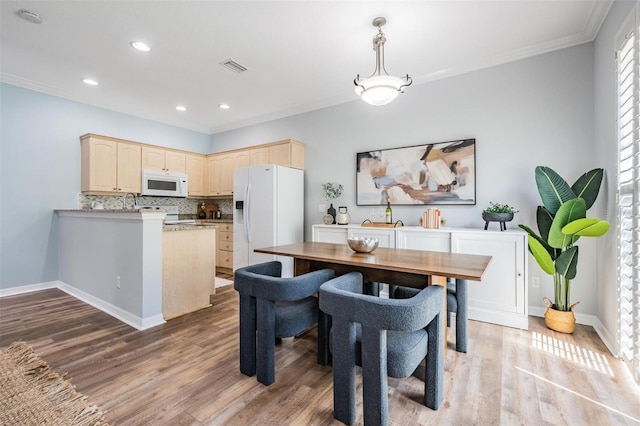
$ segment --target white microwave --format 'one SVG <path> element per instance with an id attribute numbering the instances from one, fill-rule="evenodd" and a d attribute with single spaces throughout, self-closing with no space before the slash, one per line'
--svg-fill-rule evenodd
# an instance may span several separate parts
<path id="1" fill-rule="evenodd" d="M 142 170 L 142 188 L 141 195 L 152 196 L 177 197 L 187 197 L 188 193 L 188 178 L 187 174 L 166 172 L 151 170 Z"/>

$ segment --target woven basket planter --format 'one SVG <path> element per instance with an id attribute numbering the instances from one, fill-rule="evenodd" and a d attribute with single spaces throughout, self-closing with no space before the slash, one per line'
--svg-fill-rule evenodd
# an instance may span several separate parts
<path id="1" fill-rule="evenodd" d="M 570 334 L 574 332 L 576 322 L 574 312 L 573 313 L 574 307 L 580 302 L 577 302 L 571 306 L 569 311 L 559 311 L 553 308 L 554 306 L 548 298 L 544 297 L 543 299 L 547 305 L 547 309 L 544 316 L 546 326 L 550 329 L 556 331 L 567 334 Z"/>

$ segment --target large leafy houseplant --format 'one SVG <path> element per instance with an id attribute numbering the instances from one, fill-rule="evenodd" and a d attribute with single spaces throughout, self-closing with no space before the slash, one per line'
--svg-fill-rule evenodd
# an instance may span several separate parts
<path id="1" fill-rule="evenodd" d="M 518 225 L 527 232 L 529 249 L 538 264 L 544 272 L 554 276 L 554 293 L 555 300 L 552 308 L 558 311 L 571 311 L 573 306 L 570 299 L 571 280 L 576 277 L 579 250 L 576 244 L 580 237 L 600 237 L 609 230 L 609 222 L 596 218 L 586 218 L 586 212 L 594 203 L 599 193 L 604 171 L 600 167 L 584 174 L 571 186 L 550 167 L 538 166 L 535 170 L 536 183 L 543 205 L 537 207 L 537 220 L 538 234 L 525 225 Z"/>

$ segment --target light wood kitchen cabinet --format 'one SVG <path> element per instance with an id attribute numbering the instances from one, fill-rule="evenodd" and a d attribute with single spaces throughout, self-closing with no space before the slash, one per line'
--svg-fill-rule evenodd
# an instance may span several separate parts
<path id="1" fill-rule="evenodd" d="M 217 264 L 218 268 L 226 272 L 231 272 L 233 265 L 233 224 L 229 223 L 225 223 L 218 226 L 218 236 L 217 240 L 218 244 L 218 262 Z"/>
<path id="2" fill-rule="evenodd" d="M 294 140 L 286 140 L 255 146 L 246 149 L 227 152 L 235 157 L 234 168 L 252 166 L 264 164 L 273 164 L 300 169 L 304 169 L 304 144 Z"/>
<path id="3" fill-rule="evenodd" d="M 207 156 L 207 183 L 208 183 L 206 195 L 211 196 L 233 196 L 233 173 L 235 168 L 243 167 L 247 167 L 251 165 L 250 150 L 245 151 L 237 152 L 236 151 L 219 153 Z"/>
<path id="4" fill-rule="evenodd" d="M 216 228 L 202 229 L 171 231 L 164 231 L 162 237 L 162 311 L 164 319 L 169 319 L 210 306 L 210 295 L 215 294 L 216 238 Z"/>
<path id="5" fill-rule="evenodd" d="M 205 155 L 187 154 L 186 157 L 186 171 L 189 180 L 188 185 L 188 197 L 201 196 L 206 196 L 205 187 Z"/>
<path id="6" fill-rule="evenodd" d="M 220 184 L 221 182 L 220 178 L 221 174 L 221 155 L 209 155 L 206 157 L 205 184 L 205 191 L 207 196 L 215 196 L 221 194 Z"/>
<path id="7" fill-rule="evenodd" d="M 304 169 L 304 145 L 298 141 L 288 140 L 274 144 L 269 147 L 269 163 L 300 169 Z"/>
<path id="8" fill-rule="evenodd" d="M 142 170 L 155 170 L 179 173 L 186 173 L 186 153 L 148 146 L 142 146 Z"/>
<path id="9" fill-rule="evenodd" d="M 251 162 L 251 166 L 259 165 L 264 164 L 269 164 L 269 147 L 261 147 L 259 148 L 254 148 L 250 150 Z"/>
<path id="10" fill-rule="evenodd" d="M 236 163 L 236 159 L 235 155 L 231 154 L 222 154 L 220 160 L 220 180 L 219 184 L 220 194 L 218 195 L 232 195 L 233 191 L 233 171 Z"/>
<path id="11" fill-rule="evenodd" d="M 238 151 L 232 154 L 233 158 L 233 169 L 238 168 L 247 167 L 251 166 L 251 150 L 241 150 L 243 151 Z M 232 178 L 233 173 L 232 171 L 231 176 Z"/>
<path id="12" fill-rule="evenodd" d="M 128 192 L 141 193 L 141 147 L 136 144 L 131 144 L 93 135 L 86 135 L 81 138 L 81 192 L 86 193 L 124 193 Z"/>

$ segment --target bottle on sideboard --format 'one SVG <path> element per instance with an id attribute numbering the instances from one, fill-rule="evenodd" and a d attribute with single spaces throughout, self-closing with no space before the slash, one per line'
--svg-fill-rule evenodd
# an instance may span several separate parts
<path id="1" fill-rule="evenodd" d="M 388 199 L 387 201 L 387 205 L 385 213 L 385 218 L 386 218 L 385 222 L 388 224 L 391 224 L 392 222 L 392 209 L 390 205 L 390 201 Z"/>

